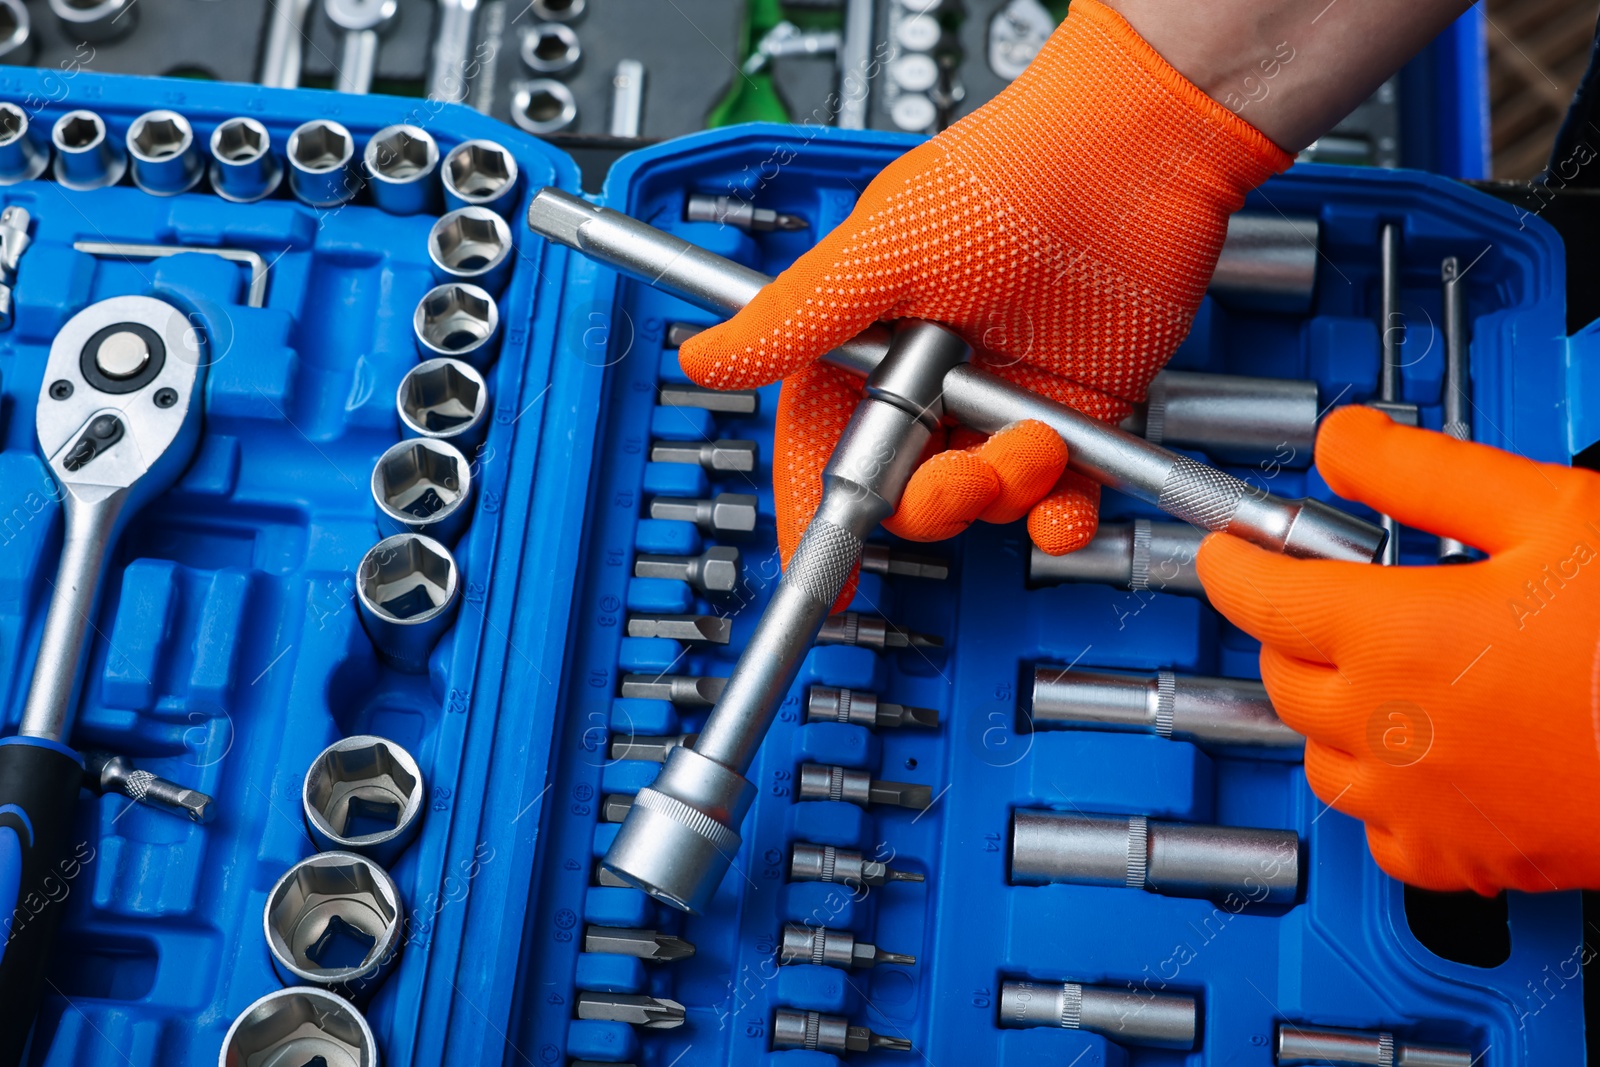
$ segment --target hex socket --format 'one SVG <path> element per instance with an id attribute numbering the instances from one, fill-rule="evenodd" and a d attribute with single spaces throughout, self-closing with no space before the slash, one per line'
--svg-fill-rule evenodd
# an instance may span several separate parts
<path id="1" fill-rule="evenodd" d="M 420 299 L 413 315 L 413 326 L 419 352 L 424 359 L 447 358 L 464 361 L 480 369 L 487 367 L 497 352 L 499 312 L 495 300 L 486 290 L 470 283 L 451 281 L 434 287 Z"/>
<path id="2" fill-rule="evenodd" d="M 375 1038 L 363 1015 L 347 1000 L 316 987 L 300 986 L 274 991 L 248 1005 L 228 1029 L 219 1052 L 218 1067 L 241 1067 L 320 1062 L 341 1067 L 377 1067 L 378 1055 Z"/>
<path id="3" fill-rule="evenodd" d="M 0 100 L 0 185 L 9 185 L 38 178 L 50 163 L 50 150 L 48 145 L 41 145 L 35 139 L 27 112 L 15 103 Z"/>
<path id="4" fill-rule="evenodd" d="M 193 129 L 187 119 L 177 112 L 163 109 L 147 112 L 136 117 L 130 125 L 126 137 L 126 147 L 131 160 L 132 178 L 136 186 L 151 195 L 170 196 L 190 191 L 200 180 L 205 169 L 195 145 Z"/>
<path id="5" fill-rule="evenodd" d="M 272 153 L 270 134 L 264 125 L 254 118 L 236 117 L 221 122 L 212 133 L 209 143 L 212 161 L 209 167 L 209 177 L 213 189 L 219 197 L 232 202 L 247 203 L 263 199 L 275 191 L 281 181 L 283 169 L 277 157 Z"/>
<path id="6" fill-rule="evenodd" d="M 432 135 L 414 124 L 396 124 L 381 129 L 370 138 L 363 152 L 363 166 L 373 201 L 383 212 L 396 215 L 410 215 L 433 211 L 440 201 L 441 191 L 436 179 L 440 157 L 438 145 Z"/>
<path id="7" fill-rule="evenodd" d="M 136 26 L 138 5 L 134 0 L 49 0 L 50 9 L 70 38 L 89 43 L 101 43 L 113 40 L 131 31 Z"/>
<path id="8" fill-rule="evenodd" d="M 520 56 L 525 66 L 536 74 L 551 75 L 569 72 L 578 66 L 581 56 L 581 47 L 577 34 L 568 26 L 561 23 L 548 22 L 533 25 L 523 34 L 520 44 Z"/>
<path id="9" fill-rule="evenodd" d="M 290 188 L 296 198 L 309 206 L 320 208 L 334 207 L 350 201 L 361 188 L 361 181 L 351 167 L 354 151 L 354 140 L 347 128 L 335 121 L 319 119 L 303 123 L 291 133 L 286 148 Z"/>
<path id="10" fill-rule="evenodd" d="M 1230 217 L 1226 236 L 1207 292 L 1225 305 L 1243 310 L 1304 314 L 1310 310 L 1314 300 L 1320 229 L 1317 217 L 1241 212 Z"/>
<path id="11" fill-rule="evenodd" d="M 470 282 L 491 294 L 498 294 L 508 278 L 513 261 L 513 238 L 509 227 L 501 216 L 485 207 L 463 207 L 441 216 L 428 233 L 428 249 L 434 275 L 442 282 Z"/>
<path id="12" fill-rule="evenodd" d="M 448 153 L 441 168 L 441 176 L 446 206 L 451 210 L 467 207 L 483 207 L 504 215 L 514 204 L 519 171 L 516 159 L 507 148 L 497 142 L 484 139 L 474 139 L 459 144 Z"/>
<path id="13" fill-rule="evenodd" d="M 328 988 L 357 1003 L 363 1002 L 391 970 L 402 946 L 403 909 L 398 888 L 386 871 L 370 858 L 351 852 L 334 851 L 315 854 L 294 865 L 279 879 L 268 895 L 262 921 L 274 969 L 285 985 L 309 984 Z"/>
<path id="14" fill-rule="evenodd" d="M 359 735 L 341 739 L 322 751 L 312 762 L 302 785 L 302 804 L 307 828 L 319 850 L 357 852 L 388 868 L 416 835 L 423 813 L 424 787 L 421 771 L 412 755 L 393 741 L 373 735 Z"/>
<path id="15" fill-rule="evenodd" d="M 1058 984 L 1008 980 L 1002 984 L 999 1017 L 1000 1026 L 1012 1028 L 1047 1027 L 1079 1029 L 1103 1035 L 1116 1044 L 1175 1049 L 1193 1049 L 1197 1035 L 1198 1007 L 1195 997 L 1179 994 L 1147 993 L 1066 982 Z"/>
<path id="16" fill-rule="evenodd" d="M 26 6 L 19 0 L 0 0 L 0 64 L 30 64 L 37 50 L 37 41 L 32 31 L 30 15 Z"/>
<path id="17" fill-rule="evenodd" d="M 1241 897 L 1253 904 L 1283 904 L 1293 902 L 1299 887 L 1299 839 L 1294 831 L 1167 822 L 1138 817 L 1019 810 L 1013 814 L 1011 883 L 1021 885 L 1064 883 L 1143 889 L 1165 895 L 1208 898 Z"/>
<path id="18" fill-rule="evenodd" d="M 1034 545 L 1030 552 L 1028 583 L 1035 586 L 1074 583 L 1105 584 L 1137 593 L 1160 592 L 1206 597 L 1194 563 L 1199 546 L 1207 532 L 1188 524 L 1137 519 L 1130 523 L 1101 523 L 1096 534 L 1086 546 L 1061 556 L 1050 556 Z"/>
<path id="19" fill-rule="evenodd" d="M 459 571 L 450 550 L 432 538 L 412 533 L 400 533 L 380 541 L 364 557 L 357 573 L 356 594 L 363 623 L 379 657 L 392 667 L 407 673 L 426 673 L 429 653 L 452 621 L 458 603 Z"/>
<path id="20" fill-rule="evenodd" d="M 104 121 L 96 112 L 80 109 L 66 113 L 58 119 L 52 128 L 52 143 L 55 150 L 54 175 L 58 184 L 73 190 L 91 190 L 116 184 L 126 171 L 127 157 L 122 148 L 111 141 Z"/>
<path id="21" fill-rule="evenodd" d="M 1310 466 L 1320 410 L 1318 387 L 1316 381 L 1163 370 L 1152 380 L 1145 400 L 1120 426 L 1155 444 L 1203 451 L 1217 461 L 1294 469 Z"/>
<path id="22" fill-rule="evenodd" d="M 404 435 L 448 441 L 466 453 L 483 439 L 487 428 L 489 399 L 486 383 L 477 370 L 468 363 L 452 358 L 433 358 L 419 363 L 403 377 L 397 390 L 397 409 Z"/>
<path id="23" fill-rule="evenodd" d="M 469 461 L 453 444 L 435 438 L 417 437 L 405 439 L 386 449 L 375 464 L 371 480 L 372 493 L 378 510 L 380 527 L 391 534 L 407 532 L 426 535 L 443 544 L 453 544 L 469 521 L 472 478 Z"/>
<path id="24" fill-rule="evenodd" d="M 571 127 L 577 120 L 577 101 L 570 88 L 563 83 L 549 78 L 536 78 L 520 84 L 513 95 L 510 115 L 517 126 L 527 132 L 540 136 L 556 133 Z"/>
<path id="25" fill-rule="evenodd" d="M 1255 680 L 1181 675 L 1161 670 L 1155 676 L 1040 667 L 1035 669 L 1030 721 L 1035 729 L 1064 728 L 1153 733 L 1157 736 L 1203 744 L 1264 747 L 1298 752 L 1304 750 L 1304 738 L 1279 720 L 1262 684 Z"/>

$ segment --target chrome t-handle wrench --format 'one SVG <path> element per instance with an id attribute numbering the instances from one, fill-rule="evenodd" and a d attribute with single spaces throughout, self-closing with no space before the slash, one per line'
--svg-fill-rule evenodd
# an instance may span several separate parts
<path id="1" fill-rule="evenodd" d="M 51 346 L 35 416 L 40 449 L 56 484 L 65 519 L 63 548 L 18 734 L 0 741 L 0 955 L 0 1066 L 20 1063 L 39 1000 L 49 945 L 80 863 L 70 839 L 75 802 L 85 774 L 83 758 L 67 745 L 104 569 L 124 521 L 146 502 L 172 484 L 188 462 L 198 436 L 203 337 L 181 310 L 164 301 L 140 295 L 104 299 L 76 314 L 62 328 Z"/>

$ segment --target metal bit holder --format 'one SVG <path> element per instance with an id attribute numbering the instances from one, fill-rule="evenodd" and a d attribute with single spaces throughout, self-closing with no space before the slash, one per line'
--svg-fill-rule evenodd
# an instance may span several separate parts
<path id="1" fill-rule="evenodd" d="M 779 951 L 780 965 L 811 964 L 845 969 L 870 968 L 880 963 L 910 966 L 916 964 L 916 956 L 884 951 L 871 944 L 859 940 L 848 930 L 837 930 L 797 923 L 785 923 Z"/>
<path id="2" fill-rule="evenodd" d="M 214 814 L 214 800 L 209 795 L 157 776 L 146 770 L 138 769 L 123 755 L 106 752 L 90 751 L 83 754 L 85 768 L 84 783 L 91 791 L 102 794 L 111 793 L 126 797 L 137 803 L 201 824 L 210 822 Z"/>

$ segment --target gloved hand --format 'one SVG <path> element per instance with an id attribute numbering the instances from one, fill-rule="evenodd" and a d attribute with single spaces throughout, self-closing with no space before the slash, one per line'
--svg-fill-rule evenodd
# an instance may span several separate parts
<path id="1" fill-rule="evenodd" d="M 1457 538 L 1490 554 L 1486 561 L 1447 566 L 1391 567 L 1289 559 L 1222 534 L 1207 537 L 1198 555 L 1198 572 L 1216 609 L 1262 641 L 1261 671 L 1268 692 L 1283 721 L 1307 736 L 1305 771 L 1313 790 L 1328 804 L 1365 822 L 1371 852 L 1381 868 L 1407 883 L 1438 890 L 1470 888 L 1488 896 L 1504 887 L 1532 891 L 1600 886 L 1600 677 L 1600 474 L 1536 462 L 1482 445 L 1396 424 L 1374 410 L 1354 405 L 1332 413 L 1321 428 L 1316 447 L 1317 466 L 1334 491 L 1392 515 L 1405 525 Z"/>
<path id="2" fill-rule="evenodd" d="M 916 316 L 949 324 L 974 345 L 984 366 L 1015 382 L 1110 422 L 1124 418 L 1189 330 L 1233 213 L 1248 190 L 1291 162 L 1289 155 L 1178 74 L 1117 14 L 1096 0 L 1073 0 L 1068 17 L 1025 73 L 986 106 L 891 164 L 867 187 L 853 213 L 731 320 L 683 344 L 681 366 L 694 381 L 713 388 L 749 388 L 783 378 L 773 468 L 781 555 L 787 562 L 821 497 L 820 473 L 861 393 L 861 379 L 815 360 L 876 320 Z M 1096 531 L 1098 486 L 1065 470 L 1064 445 L 1037 423 L 1008 428 L 987 441 L 968 433 L 931 448 L 887 528 L 914 541 L 950 537 L 976 519 L 1007 523 L 1030 511 L 1029 530 L 1036 544 L 1056 555 L 1083 545 Z"/>

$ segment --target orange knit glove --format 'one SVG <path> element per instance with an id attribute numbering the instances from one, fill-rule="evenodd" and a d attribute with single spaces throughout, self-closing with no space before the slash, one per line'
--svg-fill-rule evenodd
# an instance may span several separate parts
<path id="1" fill-rule="evenodd" d="M 787 561 L 820 499 L 822 469 L 861 394 L 861 379 L 815 360 L 876 320 L 915 316 L 949 324 L 975 346 L 984 365 L 1010 380 L 1111 422 L 1124 418 L 1189 330 L 1233 213 L 1246 192 L 1292 160 L 1252 127 L 1176 73 L 1120 16 L 1095 0 L 1073 0 L 1068 16 L 1024 74 L 983 108 L 891 164 L 868 186 L 852 214 L 730 321 L 683 344 L 681 366 L 698 384 L 718 388 L 747 388 L 785 378 L 777 418 L 774 478 L 780 551 Z M 1029 534 L 1046 551 L 1058 554 L 1082 546 L 1097 528 L 1098 486 L 1064 469 L 1065 454 L 1041 425 L 1015 427 L 980 446 L 961 439 L 917 470 L 888 529 L 912 540 L 951 537 L 976 519 L 1010 522 L 1031 508 Z"/>
<path id="2" fill-rule="evenodd" d="M 1371 504 L 1406 525 L 1460 539 L 1491 554 L 1487 561 L 1450 566 L 1390 567 L 1289 559 L 1219 534 L 1205 539 L 1197 565 L 1213 606 L 1263 643 L 1260 668 L 1268 693 L 1283 720 L 1308 737 L 1304 768 L 1312 789 L 1328 804 L 1366 822 L 1368 843 L 1379 866 L 1400 880 L 1431 889 L 1540 890 L 1600 887 L 1600 682 L 1600 476 L 1398 425 L 1372 409 L 1349 406 L 1327 417 L 1316 444 L 1317 466 L 1336 493 Z"/>

